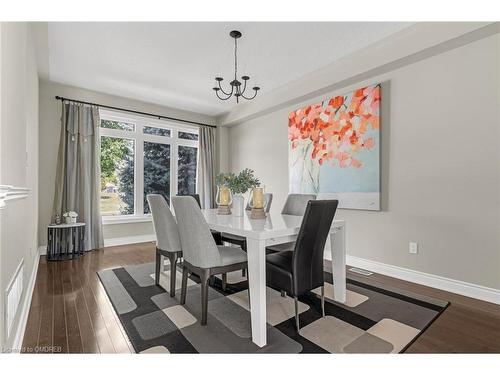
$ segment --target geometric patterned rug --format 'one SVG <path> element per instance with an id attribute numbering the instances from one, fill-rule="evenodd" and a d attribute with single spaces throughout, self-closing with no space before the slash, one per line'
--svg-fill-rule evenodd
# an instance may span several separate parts
<path id="1" fill-rule="evenodd" d="M 368 278 L 348 272 L 347 287 L 347 300 L 345 304 L 338 303 L 328 297 L 333 295 L 332 274 L 325 271 L 325 317 L 321 316 L 319 288 L 299 298 L 300 323 L 301 327 L 300 333 L 296 332 L 294 320 L 294 303 L 292 298 L 283 296 L 277 291 L 267 287 L 267 345 L 261 349 L 251 341 L 250 314 L 248 304 L 248 284 L 240 271 L 229 273 L 226 291 L 222 291 L 220 278 L 209 289 L 208 318 L 206 326 L 200 326 L 201 308 L 200 286 L 195 275 L 189 279 L 185 306 L 179 305 L 180 289 L 172 299 L 169 295 L 170 270 L 167 264 L 160 278 L 160 286 L 154 285 L 154 263 L 98 271 L 99 277 L 134 348 L 137 353 L 401 353 L 445 310 L 450 303 L 381 285 Z M 181 287 L 181 273 L 178 268 L 176 287 Z"/>

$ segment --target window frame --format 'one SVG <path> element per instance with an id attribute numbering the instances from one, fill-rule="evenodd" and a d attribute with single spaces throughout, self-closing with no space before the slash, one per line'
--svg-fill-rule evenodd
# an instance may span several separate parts
<path id="1" fill-rule="evenodd" d="M 124 130 L 99 127 L 99 150 L 101 137 L 112 137 L 133 140 L 135 144 L 134 151 L 134 214 L 101 216 L 103 225 L 124 223 L 143 222 L 151 221 L 151 214 L 144 214 L 144 142 L 150 142 L 170 145 L 170 198 L 176 195 L 178 191 L 178 176 L 179 146 L 183 146 L 192 147 L 197 149 L 197 163 L 196 178 L 198 178 L 199 150 L 199 127 L 186 124 L 181 124 L 171 121 L 150 117 L 118 112 L 106 109 L 100 109 L 100 120 L 106 120 L 130 123 L 135 125 L 134 131 L 130 131 Z M 143 133 L 143 126 L 155 127 L 170 130 L 170 137 Z M 183 132 L 192 133 L 198 135 L 198 140 L 188 140 L 178 138 L 178 132 Z"/>

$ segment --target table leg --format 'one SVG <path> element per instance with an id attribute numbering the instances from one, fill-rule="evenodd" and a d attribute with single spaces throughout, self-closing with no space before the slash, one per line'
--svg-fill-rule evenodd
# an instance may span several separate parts
<path id="1" fill-rule="evenodd" d="M 345 223 L 339 228 L 334 228 L 330 233 L 332 265 L 334 288 L 334 300 L 341 303 L 345 303 L 346 299 L 346 247 L 345 243 L 346 233 L 346 228 Z"/>
<path id="2" fill-rule="evenodd" d="M 261 348 L 267 344 L 266 317 L 266 275 L 265 252 L 265 241 L 247 238 L 248 270 L 250 301 L 252 341 Z"/>

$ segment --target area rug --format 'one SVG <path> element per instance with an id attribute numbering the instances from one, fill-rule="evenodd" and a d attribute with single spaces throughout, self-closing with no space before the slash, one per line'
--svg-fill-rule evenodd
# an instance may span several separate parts
<path id="1" fill-rule="evenodd" d="M 161 275 L 159 287 L 154 284 L 154 263 L 98 271 L 99 277 L 126 332 L 136 352 L 141 353 L 401 353 L 445 310 L 450 303 L 384 286 L 366 277 L 348 273 L 346 303 L 341 305 L 328 296 L 333 296 L 332 274 L 325 271 L 325 317 L 321 316 L 319 288 L 299 298 L 299 306 L 301 330 L 297 333 L 295 327 L 293 298 L 283 296 L 277 291 L 267 287 L 267 345 L 261 349 L 251 341 L 251 332 L 247 282 L 240 272 L 229 273 L 226 291 L 222 291 L 220 279 L 216 279 L 214 285 L 209 288 L 208 325 L 200 326 L 201 300 L 199 280 L 194 275 L 189 279 L 185 306 L 179 304 L 180 289 L 172 299 L 168 294 L 170 273 L 168 265 Z M 181 286 L 181 271 L 177 269 L 177 287 Z"/>

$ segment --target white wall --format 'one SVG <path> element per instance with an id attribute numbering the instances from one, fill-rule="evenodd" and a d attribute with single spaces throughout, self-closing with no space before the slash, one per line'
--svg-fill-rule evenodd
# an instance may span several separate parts
<path id="1" fill-rule="evenodd" d="M 315 98 L 289 103 L 287 107 L 262 114 L 229 129 L 229 170 L 237 171 L 247 167 L 254 169 L 269 191 L 274 193 L 273 209 L 280 210 L 288 192 L 288 161 L 287 118 L 290 111 L 319 99 L 347 92 L 365 84 L 382 82 L 382 137 L 381 148 L 382 212 L 339 210 L 337 216 L 347 220 L 347 250 L 349 255 L 494 288 L 500 289 L 500 217 L 499 86 L 499 35 L 495 34 L 377 76 L 368 77 Z M 408 241 L 418 241 L 419 255 L 409 255 Z"/>
<path id="2" fill-rule="evenodd" d="M 57 95 L 68 98 L 92 102 L 134 110 L 153 113 L 166 116 L 177 117 L 188 120 L 211 124 L 214 123 L 214 119 L 209 116 L 174 109 L 129 99 L 96 92 L 52 82 L 40 80 L 40 141 L 39 145 L 40 163 L 40 173 L 39 196 L 40 196 L 38 221 L 39 229 L 38 242 L 40 247 L 47 244 L 45 227 L 50 223 L 54 196 L 55 177 L 56 171 L 59 140 L 61 109 L 61 102 L 53 98 Z M 152 222 L 142 222 L 139 223 L 103 225 L 105 244 L 111 239 L 115 240 L 124 237 L 135 237 L 142 239 L 150 237 L 154 234 Z"/>
<path id="3" fill-rule="evenodd" d="M 24 259 L 24 289 L 21 307 L 30 297 L 27 289 L 32 273 L 38 263 L 37 240 L 38 178 L 38 76 L 30 27 L 25 23 L 4 23 L 0 24 L 1 42 L 0 54 L 1 58 L 0 113 L 0 183 L 30 188 L 28 198 L 9 202 L 4 210 L 0 210 L 1 223 L 0 232 L 0 291 L 1 295 L 0 318 L 0 347 L 9 348 L 13 345 L 16 332 L 20 324 L 22 309 L 18 309 L 17 316 L 12 329 L 13 334 L 7 339 L 4 324 L 4 305 L 5 291 L 20 262 Z"/>

